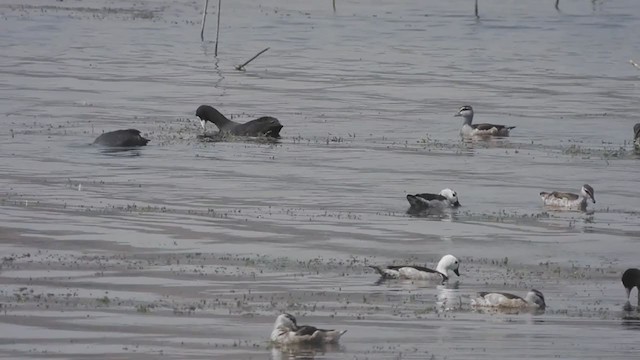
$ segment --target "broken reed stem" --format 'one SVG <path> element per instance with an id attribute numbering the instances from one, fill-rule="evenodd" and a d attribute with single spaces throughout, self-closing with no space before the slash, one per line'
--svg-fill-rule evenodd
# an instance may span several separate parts
<path id="1" fill-rule="evenodd" d="M 207 11 L 209 0 L 205 0 L 205 4 L 203 12 L 202 24 L 201 33 L 201 41 L 204 41 L 204 33 L 206 18 Z"/>
<path id="2" fill-rule="evenodd" d="M 478 4 L 478 0 L 475 0 L 475 14 L 476 18 L 479 18 Z"/>
<path id="3" fill-rule="evenodd" d="M 244 67 L 247 65 L 259 56 L 271 48 L 269 47 L 266 48 L 258 53 L 250 59 L 241 65 L 237 65 L 235 68 L 235 69 L 240 71 L 244 71 Z"/>
<path id="4" fill-rule="evenodd" d="M 640 65 L 633 61 L 634 60 L 629 60 L 630 64 L 635 67 L 635 68 L 640 70 Z"/>
<path id="5" fill-rule="evenodd" d="M 333 11 L 336 12 L 336 0 L 333 0 Z"/>
<path id="6" fill-rule="evenodd" d="M 559 11 L 559 0 L 556 0 L 555 5 L 555 9 Z"/>
<path id="7" fill-rule="evenodd" d="M 219 0 L 218 7 L 217 27 L 216 35 L 215 50 L 214 54 L 217 58 L 218 54 L 218 49 L 219 31 L 220 27 L 221 9 L 221 0 Z"/>

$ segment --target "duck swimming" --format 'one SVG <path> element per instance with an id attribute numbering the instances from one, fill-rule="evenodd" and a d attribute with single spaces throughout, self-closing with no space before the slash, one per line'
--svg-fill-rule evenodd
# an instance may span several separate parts
<path id="1" fill-rule="evenodd" d="M 535 289 L 531 289 L 524 298 L 509 293 L 495 292 L 482 292 L 478 293 L 478 298 L 471 300 L 471 305 L 477 307 L 492 307 L 510 309 L 524 309 L 529 308 L 540 309 L 544 309 L 546 305 L 544 297 L 542 293 Z"/>
<path id="2" fill-rule="evenodd" d="M 370 267 L 377 271 L 380 276 L 384 279 L 391 278 L 401 279 L 424 280 L 437 281 L 444 284 L 449 278 L 449 270 L 459 276 L 459 261 L 454 255 L 445 255 L 440 260 L 435 270 L 421 266 L 407 265 L 391 265 L 384 267 L 370 265 Z"/>
<path id="3" fill-rule="evenodd" d="M 540 195 L 545 205 L 554 207 L 579 210 L 586 210 L 588 201 L 590 198 L 594 204 L 596 203 L 594 190 L 589 184 L 584 184 L 581 189 L 580 195 L 572 193 L 553 191 L 555 192 L 540 192 Z"/>
<path id="4" fill-rule="evenodd" d="M 126 147 L 145 146 L 150 140 L 145 138 L 140 135 L 141 131 L 134 129 L 127 129 L 125 130 L 118 130 L 104 133 L 99 136 L 94 140 L 93 144 L 98 145 L 113 147 Z"/>
<path id="5" fill-rule="evenodd" d="M 622 279 L 621 279 L 627 295 L 627 302 L 625 305 L 625 309 L 630 310 L 631 308 L 630 302 L 629 300 L 630 294 L 635 286 L 638 290 L 638 308 L 640 308 L 640 269 L 635 268 L 631 268 L 626 270 L 623 274 Z"/>
<path id="6" fill-rule="evenodd" d="M 304 325 L 299 326 L 294 316 L 287 313 L 283 313 L 277 317 L 270 338 L 273 343 L 280 345 L 307 344 L 316 344 L 320 345 L 324 344 L 337 343 L 346 330 L 330 330 L 320 329 L 312 326 Z"/>
<path id="7" fill-rule="evenodd" d="M 424 193 L 412 195 L 408 194 L 406 197 L 410 204 L 410 207 L 407 213 L 418 213 L 426 211 L 430 209 L 440 209 L 452 207 L 455 208 L 461 206 L 456 192 L 448 188 L 440 190 L 439 194 Z"/>
<path id="8" fill-rule="evenodd" d="M 485 136 L 500 136 L 505 137 L 509 136 L 510 132 L 516 126 L 508 126 L 484 123 L 480 124 L 472 124 L 474 114 L 473 107 L 466 105 L 461 107 L 457 113 L 454 116 L 463 118 L 463 124 L 460 133 L 462 137 Z"/>
<path id="9" fill-rule="evenodd" d="M 238 123 L 231 120 L 226 117 L 214 108 L 208 105 L 201 105 L 196 112 L 196 116 L 199 118 L 204 131 L 206 131 L 206 123 L 211 122 L 215 124 L 221 133 L 227 133 L 238 136 L 249 136 L 253 137 L 260 136 L 265 136 L 275 138 L 280 137 L 279 133 L 283 126 L 276 118 L 266 116 L 244 123 Z"/>

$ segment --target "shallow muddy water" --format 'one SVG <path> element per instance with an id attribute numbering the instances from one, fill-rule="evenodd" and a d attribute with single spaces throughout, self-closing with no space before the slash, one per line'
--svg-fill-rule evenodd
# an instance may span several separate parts
<path id="1" fill-rule="evenodd" d="M 0 304 L 0 356 L 5 358 L 224 359 L 471 359 L 558 358 L 566 359 L 635 358 L 639 349 L 640 323 L 637 311 L 623 311 L 626 296 L 619 277 L 626 268 L 639 266 L 640 232 L 640 157 L 631 146 L 640 90 L 640 72 L 629 64 L 629 59 L 640 60 L 640 5 L 634 0 L 609 1 L 563 0 L 557 13 L 552 2 L 480 0 L 480 20 L 473 17 L 473 0 L 340 2 L 334 14 L 330 2 L 245 1 L 223 2 L 219 55 L 214 57 L 217 2 L 211 3 L 204 43 L 199 40 L 202 2 L 49 0 L 0 3 L 0 116 Z M 276 116 L 284 125 L 279 142 L 233 138 L 223 142 L 207 141 L 194 114 L 200 104 L 210 104 L 241 122 L 262 115 Z M 267 343 L 276 316 L 284 310 L 297 316 L 299 323 L 348 330 L 337 347 L 280 350 Z M 446 285 L 406 281 L 380 281 L 368 264 L 412 263 L 433 266 L 447 252 L 461 258 L 461 275 Z M 468 304 L 478 291 L 497 290 L 523 295 L 532 287 L 544 292 L 548 308 L 542 313 L 497 313 L 473 310 Z M 474 105 L 476 120 L 517 126 L 508 139 L 461 141 L 458 135 L 461 122 L 452 115 L 464 104 Z M 461 209 L 416 217 L 407 215 L 406 193 L 437 192 L 446 186 L 458 191 Z M 542 208 L 539 191 L 578 191 L 584 182 L 594 186 L 597 203 L 585 212 L 560 212 Z M 89 145 L 100 133 L 121 128 L 137 128 L 152 141 L 145 148 L 111 152 Z M 271 48 L 241 72 L 233 69 L 267 46 Z"/>

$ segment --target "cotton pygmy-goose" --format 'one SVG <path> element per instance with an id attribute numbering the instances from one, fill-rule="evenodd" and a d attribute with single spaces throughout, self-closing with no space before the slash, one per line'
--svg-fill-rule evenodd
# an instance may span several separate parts
<path id="1" fill-rule="evenodd" d="M 471 300 L 471 305 L 478 307 L 491 307 L 511 309 L 524 309 L 528 308 L 543 309 L 546 307 L 544 296 L 539 290 L 531 289 L 524 298 L 509 293 L 495 292 L 479 292 L 477 298 Z"/>
<path id="2" fill-rule="evenodd" d="M 418 213 L 426 211 L 430 209 L 441 209 L 453 207 L 454 208 L 461 206 L 456 192 L 448 188 L 440 190 L 439 194 L 423 193 L 413 195 L 409 194 L 406 197 L 410 204 L 409 213 Z"/>
<path id="3" fill-rule="evenodd" d="M 332 330 L 320 329 L 312 326 L 304 325 L 298 325 L 296 319 L 292 314 L 284 313 L 277 317 L 270 338 L 272 342 L 278 345 L 307 344 L 316 344 L 320 345 L 324 344 L 337 343 L 346 330 Z"/>
<path id="4" fill-rule="evenodd" d="M 474 113 L 472 106 L 466 105 L 459 109 L 459 110 L 454 116 L 463 118 L 463 124 L 460 133 L 462 137 L 485 136 L 500 136 L 504 137 L 509 136 L 510 131 L 516 126 L 508 126 L 484 123 L 480 124 L 472 124 Z"/>
<path id="5" fill-rule="evenodd" d="M 584 184 L 581 189 L 580 195 L 572 193 L 553 191 L 555 192 L 540 192 L 540 195 L 543 200 L 544 205 L 561 208 L 571 209 L 586 210 L 589 198 L 594 204 L 596 203 L 594 190 L 589 184 Z"/>
<path id="6" fill-rule="evenodd" d="M 445 255 L 440 260 L 435 270 L 426 267 L 411 265 L 391 265 L 384 267 L 370 265 L 370 267 L 376 270 L 382 278 L 393 278 L 419 280 L 426 280 L 444 282 L 449 279 L 449 270 L 459 276 L 459 261 L 454 255 Z"/>

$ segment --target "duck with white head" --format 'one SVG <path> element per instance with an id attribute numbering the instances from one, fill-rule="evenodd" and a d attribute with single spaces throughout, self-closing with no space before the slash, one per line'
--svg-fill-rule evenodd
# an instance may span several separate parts
<path id="1" fill-rule="evenodd" d="M 385 267 L 370 265 L 369 266 L 378 272 L 382 279 L 405 279 L 431 281 L 436 281 L 440 283 L 443 283 L 449 280 L 449 272 L 452 272 L 460 277 L 459 270 L 460 261 L 454 256 L 449 254 L 442 257 L 438 263 L 435 270 L 426 267 L 414 265 L 389 265 Z"/>
<path id="2" fill-rule="evenodd" d="M 452 208 L 457 208 L 461 206 L 459 201 L 457 192 L 449 188 L 445 188 L 437 194 L 430 193 L 408 194 L 406 197 L 410 205 L 410 207 L 407 212 L 411 214 L 415 214 L 432 210 L 442 210 Z"/>

